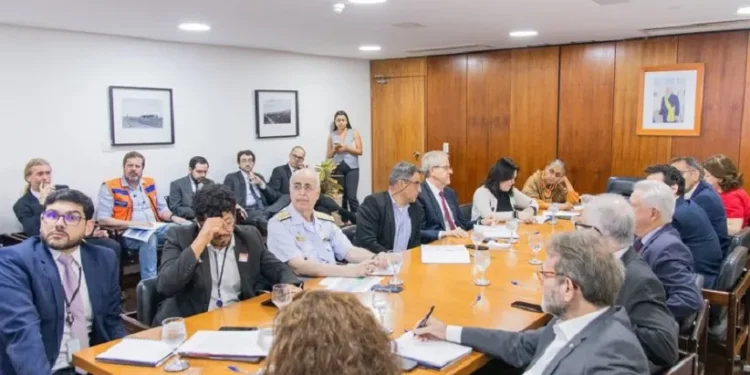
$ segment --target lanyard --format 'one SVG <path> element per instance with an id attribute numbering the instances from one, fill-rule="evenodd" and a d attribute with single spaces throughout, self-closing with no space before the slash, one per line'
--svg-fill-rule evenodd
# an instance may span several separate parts
<path id="1" fill-rule="evenodd" d="M 215 257 L 215 264 L 217 279 L 217 291 L 218 295 L 217 306 L 222 308 L 223 302 L 221 296 L 221 285 L 226 262 L 227 255 L 229 245 L 224 250 L 224 254 L 221 269 L 219 273 L 218 258 L 218 254 L 214 253 Z"/>
<path id="2" fill-rule="evenodd" d="M 70 325 L 72 325 L 74 321 L 74 317 L 71 312 L 70 307 L 72 303 L 75 299 L 81 288 L 82 270 L 81 266 L 79 264 L 78 269 L 79 270 L 78 277 L 78 281 L 76 289 L 74 290 L 70 299 L 69 300 L 66 292 L 64 300 L 66 308 L 66 322 Z"/>

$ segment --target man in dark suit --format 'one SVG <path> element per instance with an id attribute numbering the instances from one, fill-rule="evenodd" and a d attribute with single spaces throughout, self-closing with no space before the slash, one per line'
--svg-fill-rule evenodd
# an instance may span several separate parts
<path id="1" fill-rule="evenodd" d="M 413 333 L 423 338 L 445 340 L 466 345 L 491 356 L 515 368 L 526 368 L 526 374 L 578 374 L 582 375 L 607 374 L 644 374 L 649 372 L 646 355 L 633 332 L 625 309 L 614 304 L 623 281 L 622 265 L 610 254 L 610 245 L 594 231 L 578 231 L 558 234 L 551 238 L 547 247 L 547 257 L 537 273 L 543 285 L 543 296 L 542 309 L 555 317 L 545 326 L 534 330 L 518 332 L 454 326 L 448 326 L 434 318 L 428 319 L 424 328 L 416 328 Z"/>
<path id="2" fill-rule="evenodd" d="M 118 282 L 117 261 L 111 249 L 91 245 L 82 241 L 86 232 L 93 229 L 94 206 L 90 198 L 78 191 L 68 189 L 50 193 L 45 203 L 40 236 L 33 236 L 20 244 L 4 248 L 0 253 L 0 294 L 4 300 L 0 307 L 0 373 L 7 375 L 35 375 L 40 374 L 73 375 L 72 355 L 75 351 L 123 337 L 126 333 L 120 319 L 120 290 Z"/>
<path id="3" fill-rule="evenodd" d="M 189 174 L 186 176 L 171 182 L 168 202 L 168 206 L 174 214 L 189 220 L 195 219 L 195 214 L 192 207 L 192 201 L 195 193 L 203 187 L 214 183 L 212 180 L 207 178 L 209 163 L 203 156 L 195 156 L 189 160 Z"/>
<path id="4" fill-rule="evenodd" d="M 613 245 L 611 249 L 615 251 L 614 256 L 621 260 L 625 267 L 625 278 L 615 304 L 624 307 L 630 320 L 633 330 L 641 345 L 649 361 L 650 374 L 660 373 L 678 362 L 678 326 L 667 307 L 664 287 L 646 262 L 638 256 L 632 247 L 635 223 L 633 208 L 625 198 L 618 194 L 603 194 L 594 197 L 589 201 L 576 224 L 578 230 L 592 230 L 600 233 Z"/>
<path id="5" fill-rule="evenodd" d="M 244 150 L 237 153 L 237 162 L 240 170 L 236 172 L 228 174 L 225 178 L 224 183 L 234 192 L 237 202 L 246 212 L 246 218 L 243 224 L 249 224 L 257 226 L 261 231 L 265 231 L 267 227 L 268 219 L 273 215 L 278 212 L 288 204 L 288 200 L 284 202 L 279 201 L 280 205 L 274 205 L 280 198 L 281 194 L 268 185 L 262 175 L 253 172 L 256 160 L 255 155 L 251 150 Z"/>
<path id="6" fill-rule="evenodd" d="M 467 231 L 473 229 L 473 223 L 462 215 L 455 192 L 448 186 L 451 181 L 452 170 L 448 155 L 441 151 L 430 151 L 422 157 L 422 172 L 425 178 L 418 197 L 418 201 L 423 208 L 425 213 L 420 230 L 422 243 L 428 243 L 444 237 L 451 237 L 464 238 L 468 237 Z"/>
<path id="7" fill-rule="evenodd" d="M 685 181 L 678 168 L 665 164 L 649 166 L 645 171 L 648 179 L 665 182 L 672 190 L 676 200 L 675 208 L 672 225 L 679 233 L 683 243 L 690 249 L 695 263 L 694 268 L 697 273 L 703 275 L 704 279 L 703 288 L 711 289 L 720 270 L 724 254 L 721 248 L 718 237 L 712 227 L 709 219 L 704 210 L 696 203 L 683 198 L 685 190 Z"/>
<path id="8" fill-rule="evenodd" d="M 234 210 L 236 203 L 233 192 L 224 185 L 208 185 L 196 193 L 193 204 L 198 224 L 175 227 L 167 232 L 162 258 L 162 264 L 157 279 L 157 291 L 167 298 L 160 306 L 152 324 L 158 326 L 163 319 L 171 317 L 187 317 L 232 304 L 256 296 L 259 291 L 256 286 L 261 276 L 271 284 L 302 284 L 288 266 L 280 261 L 268 251 L 259 232 L 252 226 L 235 226 Z"/>
<path id="9" fill-rule="evenodd" d="M 359 207 L 357 213 L 357 225 L 354 244 L 375 253 L 389 251 L 403 251 L 420 245 L 420 227 L 424 213 L 422 208 L 419 204 L 415 204 L 420 191 L 420 173 L 416 166 L 410 163 L 400 162 L 391 170 L 389 178 L 389 191 L 373 194 L 367 197 Z"/>
<path id="10" fill-rule="evenodd" d="M 693 157 L 679 157 L 671 160 L 671 165 L 679 170 L 682 174 L 685 180 L 685 193 L 684 198 L 692 201 L 699 205 L 706 213 L 714 230 L 718 236 L 722 251 L 723 256 L 726 257 L 732 237 L 728 235 L 727 216 L 722 200 L 718 193 L 704 179 L 704 170 L 701 164 Z"/>
<path id="11" fill-rule="evenodd" d="M 703 301 L 700 290 L 695 281 L 696 277 L 693 258 L 689 248 L 681 241 L 679 233 L 671 224 L 675 208 L 675 201 L 672 189 L 663 182 L 651 180 L 644 180 L 636 183 L 630 200 L 635 212 L 635 233 L 638 239 L 634 243 L 633 247 L 652 269 L 663 285 L 667 296 L 667 305 L 679 324 L 699 310 L 702 306 Z"/>

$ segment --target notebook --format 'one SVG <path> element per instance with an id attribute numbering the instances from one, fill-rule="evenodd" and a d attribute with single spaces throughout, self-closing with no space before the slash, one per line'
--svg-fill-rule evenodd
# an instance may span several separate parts
<path id="1" fill-rule="evenodd" d="M 158 367 L 171 356 L 173 348 L 161 341 L 153 340 L 130 338 L 124 338 L 118 343 L 95 357 L 96 361 L 108 363 L 138 366 Z"/>
<path id="2" fill-rule="evenodd" d="M 472 348 L 449 342 L 432 340 L 423 342 L 416 339 L 413 333 L 406 332 L 396 340 L 397 346 L 397 354 L 402 357 L 416 361 L 420 366 L 440 370 L 457 361 L 467 356 L 472 352 Z"/>
<path id="3" fill-rule="evenodd" d="M 471 261 L 469 253 L 464 245 L 421 245 L 421 261 L 425 264 L 470 264 Z"/>
<path id="4" fill-rule="evenodd" d="M 198 331 L 178 348 L 178 352 L 181 356 L 197 358 L 202 358 L 222 360 L 248 361 L 253 362 L 257 361 L 259 357 L 266 357 L 268 354 L 268 349 L 262 348 L 259 344 L 259 331 Z"/>

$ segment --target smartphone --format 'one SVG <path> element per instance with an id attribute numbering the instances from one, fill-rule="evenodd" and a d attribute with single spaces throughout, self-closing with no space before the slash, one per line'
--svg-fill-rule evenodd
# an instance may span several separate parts
<path id="1" fill-rule="evenodd" d="M 228 326 L 224 326 L 219 328 L 219 331 L 255 331 L 259 329 L 256 327 L 250 327 Z"/>
<path id="2" fill-rule="evenodd" d="M 515 301 L 511 303 L 511 307 L 517 308 L 523 310 L 531 312 L 539 313 L 543 313 L 543 311 L 540 305 L 530 303 L 521 301 Z"/>
<path id="3" fill-rule="evenodd" d="M 272 298 L 270 298 L 267 300 L 262 302 L 261 305 L 261 306 L 270 307 L 276 308 L 277 307 L 273 302 Z"/>
<path id="4" fill-rule="evenodd" d="M 416 361 L 402 357 L 401 358 L 401 362 L 402 370 L 405 372 L 409 372 L 415 369 L 418 365 Z"/>

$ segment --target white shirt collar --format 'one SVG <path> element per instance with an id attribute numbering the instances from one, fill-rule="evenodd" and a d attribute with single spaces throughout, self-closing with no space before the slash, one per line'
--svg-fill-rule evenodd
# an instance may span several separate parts
<path id="1" fill-rule="evenodd" d="M 599 310 L 565 321 L 559 321 L 554 325 L 553 329 L 556 335 L 562 335 L 568 341 L 572 339 L 576 335 L 582 331 L 595 319 L 606 311 L 609 307 L 606 307 Z"/>
<path id="2" fill-rule="evenodd" d="M 82 267 L 82 264 L 80 252 L 80 246 L 75 248 L 75 249 L 72 253 L 73 258 L 78 265 Z M 56 262 L 63 253 L 61 251 L 50 248 L 49 248 L 55 261 Z"/>
<path id="3" fill-rule="evenodd" d="M 651 237 L 653 237 L 656 232 L 664 227 L 667 224 L 662 224 L 664 225 L 661 225 L 645 235 L 641 238 L 641 242 L 644 246 L 646 244 Z"/>
<path id="4" fill-rule="evenodd" d="M 684 199 L 691 199 L 691 198 L 698 186 L 700 182 L 699 182 L 695 184 L 692 189 L 684 194 Z"/>
<path id="5" fill-rule="evenodd" d="M 397 208 L 398 210 L 403 211 L 409 208 L 410 206 L 410 204 L 408 203 L 404 206 L 402 207 L 398 206 L 398 204 L 390 190 L 388 192 L 392 202 L 393 206 Z"/>
<path id="6" fill-rule="evenodd" d="M 39 197 L 40 199 L 41 193 L 41 192 L 34 191 L 33 189 L 29 188 L 29 190 L 32 195 L 38 199 Z"/>
<path id="7" fill-rule="evenodd" d="M 436 199 L 438 199 L 440 191 L 441 192 L 443 191 L 439 189 L 438 189 L 428 178 L 426 181 Z"/>
<path id="8" fill-rule="evenodd" d="M 615 257 L 619 259 L 622 259 L 622 257 L 626 251 L 627 252 L 630 248 L 631 247 L 626 247 L 624 248 L 619 250 L 614 253 Z"/>

